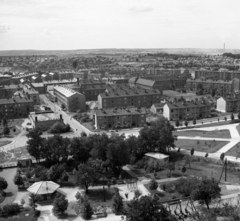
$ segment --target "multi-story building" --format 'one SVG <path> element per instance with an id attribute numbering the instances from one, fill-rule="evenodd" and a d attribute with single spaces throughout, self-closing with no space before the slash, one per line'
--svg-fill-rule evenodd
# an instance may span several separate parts
<path id="1" fill-rule="evenodd" d="M 161 93 L 156 89 L 145 89 L 137 87 L 131 88 L 128 86 L 122 86 L 124 85 L 113 88 L 107 88 L 105 92 L 98 95 L 98 106 L 99 108 L 103 108 L 126 107 L 132 106 L 139 107 L 149 107 L 154 103 L 159 103 L 161 99 Z"/>
<path id="2" fill-rule="evenodd" d="M 217 100 L 217 107 L 216 109 L 221 112 L 232 112 L 230 113 L 238 111 L 239 113 L 240 109 L 240 96 L 238 95 L 229 95 L 231 96 L 221 97 L 218 99 Z"/>
<path id="3" fill-rule="evenodd" d="M 1 85 L 0 88 L 0 99 L 5 98 L 10 98 L 17 92 L 19 92 L 23 90 L 23 85 L 19 84 L 21 85 L 16 85 L 12 84 L 10 85 Z"/>
<path id="4" fill-rule="evenodd" d="M 240 80 L 237 78 L 233 78 L 233 79 L 229 81 L 219 80 L 215 81 L 210 79 L 206 80 L 203 78 L 199 78 L 201 79 L 192 80 L 194 79 L 187 79 L 186 89 L 192 91 L 197 91 L 200 84 L 203 89 L 203 93 L 211 93 L 212 90 L 215 89 L 222 95 L 228 93 L 236 92 L 239 91 L 240 85 Z"/>
<path id="5" fill-rule="evenodd" d="M 4 75 L 0 74 L 0 85 L 7 85 L 11 84 L 12 75 Z"/>
<path id="6" fill-rule="evenodd" d="M 31 83 L 31 87 L 35 89 L 34 90 L 39 92 L 39 94 L 45 94 L 46 92 L 46 88 L 44 84 L 45 83 Z"/>
<path id="7" fill-rule="evenodd" d="M 172 121 L 178 120 L 182 120 L 199 119 L 209 117 L 211 114 L 211 106 L 206 99 L 202 99 L 201 100 L 185 101 L 186 100 L 180 101 L 166 102 L 166 103 L 163 108 L 163 116 Z"/>
<path id="8" fill-rule="evenodd" d="M 33 105 L 33 101 L 24 97 L 13 97 L 15 98 L 4 99 L 0 99 L 0 115 L 2 116 L 6 116 L 6 118 L 11 119 L 20 118 L 24 118 L 28 117 L 29 113 L 33 111 L 34 109 Z"/>
<path id="9" fill-rule="evenodd" d="M 118 108 L 114 108 L 110 109 L 99 109 L 95 111 L 95 127 L 98 129 L 111 129 L 120 128 L 139 127 L 143 127 L 146 122 L 146 114 L 145 110 L 138 108 L 122 108 L 116 109 Z"/>
<path id="10" fill-rule="evenodd" d="M 69 88 L 62 86 L 58 86 L 60 85 L 53 87 L 53 93 L 56 98 L 57 102 L 58 102 L 62 105 L 64 105 L 69 112 L 75 112 L 79 110 L 84 111 L 86 108 L 85 100 L 85 96 L 84 95 Z"/>
<path id="11" fill-rule="evenodd" d="M 27 87 L 25 86 L 23 91 L 23 95 L 28 97 L 28 98 L 32 99 L 34 104 L 37 105 L 41 104 L 40 103 L 39 92 L 34 89 L 35 88 Z"/>
<path id="12" fill-rule="evenodd" d="M 19 84 L 23 83 L 27 81 L 28 82 L 35 82 L 33 81 L 39 77 L 39 74 L 36 72 L 32 72 L 34 73 L 26 73 L 15 75 L 13 76 L 11 80 L 12 82 L 12 84 Z"/>

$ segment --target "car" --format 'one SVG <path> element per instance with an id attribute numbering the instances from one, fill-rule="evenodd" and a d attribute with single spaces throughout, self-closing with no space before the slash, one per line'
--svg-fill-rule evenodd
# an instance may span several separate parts
<path id="1" fill-rule="evenodd" d="M 30 121 L 29 123 L 28 121 L 27 125 L 31 125 Z"/>

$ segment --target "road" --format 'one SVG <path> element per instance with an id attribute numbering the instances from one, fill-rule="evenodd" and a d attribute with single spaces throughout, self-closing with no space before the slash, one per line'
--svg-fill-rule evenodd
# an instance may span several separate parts
<path id="1" fill-rule="evenodd" d="M 68 123 L 75 132 L 76 132 L 78 136 L 79 134 L 80 136 L 81 132 L 85 132 L 87 134 L 91 134 L 95 133 L 88 130 L 88 129 L 84 127 L 77 121 L 73 118 L 71 117 L 76 113 L 67 113 L 61 110 L 61 109 L 57 103 L 54 103 L 47 99 L 48 98 L 44 95 L 40 95 L 40 99 L 42 99 L 46 105 L 52 109 L 52 111 L 56 112 L 57 113 L 62 115 L 64 122 L 64 123 Z"/>

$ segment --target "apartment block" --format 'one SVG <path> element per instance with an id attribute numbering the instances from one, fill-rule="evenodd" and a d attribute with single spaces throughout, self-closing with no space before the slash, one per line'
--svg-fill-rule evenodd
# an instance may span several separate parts
<path id="1" fill-rule="evenodd" d="M 217 100 L 217 107 L 216 109 L 221 112 L 231 112 L 229 113 L 240 111 L 240 96 L 238 95 L 229 95 L 231 96 L 221 97 L 218 99 Z"/>
<path id="2" fill-rule="evenodd" d="M 199 100 L 185 101 L 178 101 L 168 102 L 164 105 L 163 110 L 163 116 L 172 121 L 179 120 L 184 120 L 199 119 L 209 117 L 211 113 L 211 106 L 207 100 L 203 99 Z"/>
<path id="3" fill-rule="evenodd" d="M 240 71 L 230 71 L 226 69 L 221 69 L 218 71 L 214 71 L 210 70 L 200 69 L 195 71 L 195 79 L 197 79 L 201 77 L 205 77 L 210 78 L 214 80 L 220 80 L 229 81 L 233 79 L 233 78 L 237 78 L 240 79 Z"/>
<path id="4" fill-rule="evenodd" d="M 105 92 L 98 95 L 98 106 L 99 108 L 103 108 L 126 107 L 132 106 L 139 107 L 149 107 L 153 104 L 155 103 L 159 103 L 161 99 L 161 94 L 159 90 L 145 89 L 137 87 L 131 88 L 128 86 L 122 86 L 124 85 L 113 88 L 107 88 Z"/>
<path id="5" fill-rule="evenodd" d="M 21 85 L 16 85 L 12 84 L 10 85 L 1 85 L 0 88 L 0 99 L 6 98 L 10 98 L 17 92 L 19 92 L 23 90 L 23 85 L 19 84 Z"/>
<path id="6" fill-rule="evenodd" d="M 146 122 L 146 111 L 140 108 L 113 108 L 111 109 L 99 109 L 95 111 L 95 127 L 98 129 L 111 129 L 122 128 L 139 127 L 143 127 Z"/>
<path id="7" fill-rule="evenodd" d="M 56 98 L 56 101 L 64 105 L 69 112 L 75 112 L 79 110 L 84 111 L 86 108 L 85 100 L 85 96 L 84 95 L 69 88 L 62 86 L 58 86 L 60 85 L 53 87 L 53 93 Z"/>
<path id="8" fill-rule="evenodd" d="M 0 99 L 0 113 L 1 117 L 5 115 L 8 119 L 24 118 L 28 117 L 29 113 L 33 111 L 34 109 L 33 105 L 33 101 L 24 97 L 13 97 L 15 98 L 4 99 Z"/>
<path id="9" fill-rule="evenodd" d="M 210 79 L 206 80 L 203 78 L 199 78 L 201 79 L 192 80 L 194 79 L 187 79 L 186 89 L 192 91 L 196 91 L 198 90 L 198 86 L 201 84 L 203 88 L 203 93 L 212 93 L 210 92 L 214 89 L 218 90 L 219 94 L 223 95 L 223 94 L 235 92 L 239 91 L 240 87 L 240 80 L 237 78 L 233 78 L 233 79 L 229 81 L 219 80 L 214 80 Z"/>

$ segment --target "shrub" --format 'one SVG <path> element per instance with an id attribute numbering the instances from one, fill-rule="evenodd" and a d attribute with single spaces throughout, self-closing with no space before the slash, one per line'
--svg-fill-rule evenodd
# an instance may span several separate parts
<path id="1" fill-rule="evenodd" d="M 149 185 L 149 189 L 152 190 L 156 190 L 158 188 L 158 184 L 154 178 L 150 180 Z"/>
<path id="2" fill-rule="evenodd" d="M 57 195 L 55 199 L 54 198 L 53 206 L 53 210 L 55 214 L 59 214 L 59 213 L 63 214 L 66 209 L 67 211 L 68 205 L 68 201 L 64 195 Z"/>
<path id="3" fill-rule="evenodd" d="M 82 218 L 86 220 L 92 219 L 91 218 L 93 214 L 93 210 L 90 204 L 86 198 L 81 206 L 80 211 L 80 213 Z"/>
<path id="4" fill-rule="evenodd" d="M 2 207 L 2 215 L 5 216 L 10 216 L 14 215 L 19 212 L 20 212 L 20 208 L 18 204 L 14 203 L 12 204 L 7 204 Z"/>
<path id="5" fill-rule="evenodd" d="M 113 212 L 117 215 L 122 215 L 123 211 L 123 200 L 118 191 L 117 191 L 114 196 L 113 201 L 113 206 L 112 204 L 113 210 Z"/>
<path id="6" fill-rule="evenodd" d="M 48 131 L 48 133 L 63 133 L 70 132 L 71 128 L 70 128 L 69 124 L 65 124 L 62 122 L 56 122 Z"/>

